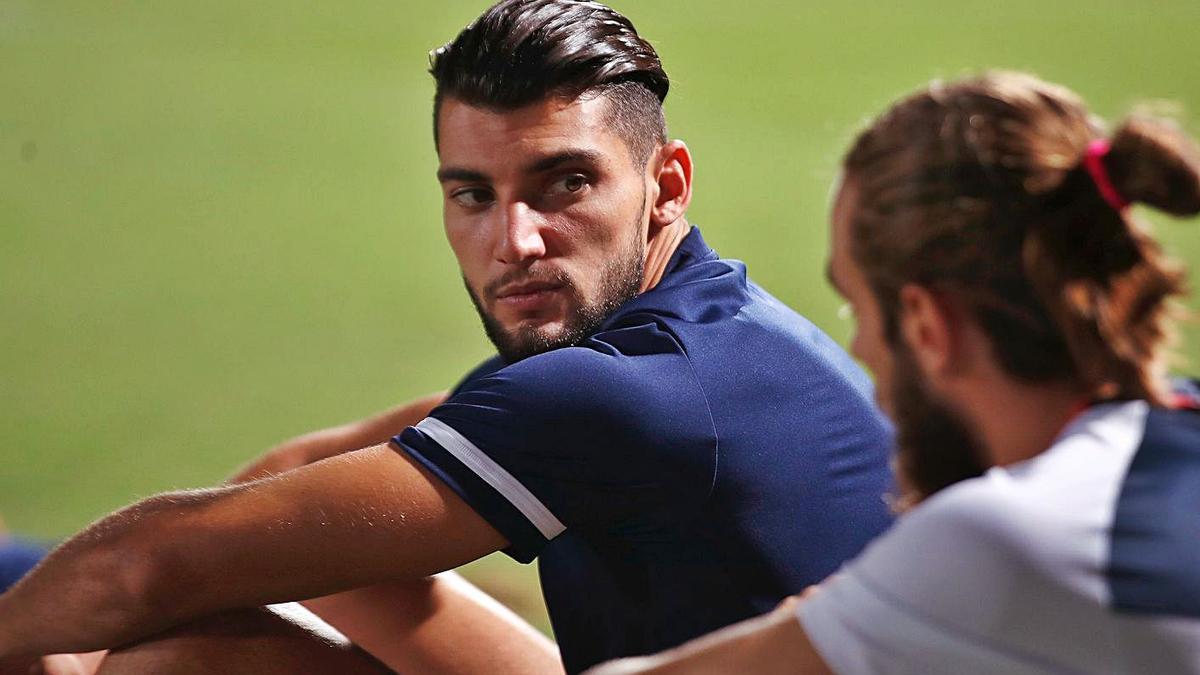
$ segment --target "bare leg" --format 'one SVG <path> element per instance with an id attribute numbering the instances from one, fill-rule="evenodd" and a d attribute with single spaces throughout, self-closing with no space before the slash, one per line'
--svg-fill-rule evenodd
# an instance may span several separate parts
<path id="1" fill-rule="evenodd" d="M 313 628 L 270 609 L 232 611 L 213 616 L 164 633 L 137 644 L 112 651 L 100 666 L 97 675 L 119 675 L 153 673 L 160 675 L 254 674 L 331 673 L 350 675 L 391 675 L 391 671 L 335 633 Z"/>

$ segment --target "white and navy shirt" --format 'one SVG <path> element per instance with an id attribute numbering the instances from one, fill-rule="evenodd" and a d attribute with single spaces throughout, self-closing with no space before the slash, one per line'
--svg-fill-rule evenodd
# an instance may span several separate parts
<path id="1" fill-rule="evenodd" d="M 974 674 L 1115 673 L 1143 674 L 1200 673 L 1200 413 L 1152 408 L 1142 401 L 1097 405 L 1073 421 L 1047 451 L 1027 461 L 1001 468 L 945 489 L 914 509 L 798 609 L 799 619 L 819 653 L 836 673 L 970 673 Z"/>
<path id="2" fill-rule="evenodd" d="M 693 229 L 674 254 L 659 285 L 624 304 L 580 346 L 549 351 L 508 366 L 495 362 L 476 372 L 428 418 L 395 439 L 395 444 L 438 476 L 510 541 L 509 554 L 522 562 L 538 558 L 543 591 L 567 670 L 574 672 L 608 659 L 658 651 L 764 611 L 836 570 L 891 523 L 882 495 L 890 489 L 888 427 L 872 406 L 869 380 L 830 338 L 748 280 L 741 262 L 720 259 Z"/>

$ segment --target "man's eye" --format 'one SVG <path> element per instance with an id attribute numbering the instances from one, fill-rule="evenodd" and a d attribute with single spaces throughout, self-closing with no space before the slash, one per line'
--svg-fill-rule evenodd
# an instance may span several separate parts
<path id="1" fill-rule="evenodd" d="M 492 195 L 486 190 L 474 188 L 460 190 L 451 194 L 451 198 L 459 205 L 465 208 L 476 208 L 487 204 L 492 201 Z"/>
<path id="2" fill-rule="evenodd" d="M 548 190 L 549 194 L 557 196 L 562 195 L 578 194 L 588 186 L 589 182 L 587 177 L 581 174 L 571 174 L 562 177 L 554 181 Z"/>

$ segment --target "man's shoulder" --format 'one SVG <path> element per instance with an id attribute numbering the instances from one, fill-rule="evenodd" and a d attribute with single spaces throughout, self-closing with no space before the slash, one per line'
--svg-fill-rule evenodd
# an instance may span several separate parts
<path id="1" fill-rule="evenodd" d="M 1114 605 L 1122 610 L 1138 614 L 1172 614 L 1200 618 L 1200 551 L 1196 546 L 1196 536 L 1200 529 L 1200 492 L 1195 488 L 1200 482 L 1200 416 L 1194 408 L 1173 410 L 1158 408 L 1147 411 L 1144 436 L 1124 476 L 1111 527 L 1110 581 Z"/>
<path id="2" fill-rule="evenodd" d="M 805 340 L 821 333 L 814 325 L 753 281 L 748 274 L 746 264 L 740 260 L 722 257 L 705 242 L 697 228 L 693 228 L 672 258 L 662 279 L 656 286 L 634 297 L 615 311 L 604 324 L 604 328 L 622 327 L 651 321 L 667 327 L 680 329 L 681 337 L 706 336 L 715 331 L 767 328 L 774 334 Z"/>
<path id="3" fill-rule="evenodd" d="M 927 499 L 901 518 L 899 522 L 909 540 L 919 547 L 934 541 L 949 544 L 957 541 L 962 545 L 1002 548 L 1021 538 L 1017 532 L 1029 514 L 1025 511 L 1030 504 L 1000 477 L 995 474 L 986 474 L 980 477 L 965 480 L 946 488 Z"/>
<path id="4" fill-rule="evenodd" d="M 940 491 L 898 519 L 893 527 L 869 545 L 862 555 L 846 566 L 847 586 L 868 589 L 868 593 L 891 599 L 892 603 L 940 623 L 974 624 L 979 616 L 996 616 L 1014 596 L 1026 597 L 1031 588 L 1058 596 L 1066 586 L 1078 586 L 1078 581 L 1066 578 L 1072 570 L 1085 566 L 1071 564 L 1055 548 L 1057 543 L 1024 508 L 1022 500 L 989 476 L 970 479 Z M 972 610 L 968 613 L 962 601 L 964 592 L 972 595 Z"/>
<path id="5" fill-rule="evenodd" d="M 1034 458 L 1019 466 L 992 468 L 983 475 L 954 484 L 929 498 L 901 519 L 914 538 L 921 540 L 937 539 L 949 544 L 958 541 L 960 546 L 975 545 L 991 549 L 992 553 L 1018 557 L 1033 552 L 1050 553 L 1056 548 L 1071 548 L 1075 537 L 1093 531 L 1105 523 L 1104 505 L 1111 502 L 1109 492 L 1116 489 L 1116 481 L 1101 472 L 1069 472 L 1067 467 L 1038 461 L 1058 459 L 1046 456 Z"/>
<path id="6" fill-rule="evenodd" d="M 576 388 L 585 382 L 592 393 L 599 393 L 605 385 L 628 385 L 630 380 L 676 366 L 683 353 L 677 341 L 654 325 L 639 325 L 599 333 L 586 339 L 578 345 L 558 348 L 530 356 L 511 364 L 503 362 L 499 357 L 489 359 L 468 373 L 454 389 L 453 394 L 481 388 L 516 385 L 529 389 L 531 395 L 540 392 L 553 393 Z"/>
<path id="7" fill-rule="evenodd" d="M 868 565 L 870 572 L 883 578 L 899 565 L 903 582 L 916 586 L 937 585 L 936 577 L 983 581 L 1002 580 L 1015 587 L 1027 582 L 1045 589 L 1069 589 L 1097 598 L 1100 578 L 1086 571 L 1099 568 L 1098 552 L 1104 548 L 1104 534 L 1111 521 L 1111 508 L 1118 479 L 1109 470 L 1072 472 L 1055 457 L 1047 455 L 1013 468 L 993 468 L 980 477 L 964 480 L 935 494 L 899 519 L 895 528 L 879 541 L 876 554 Z M 930 551 L 950 552 L 951 556 L 925 565 Z M 925 589 L 930 595 L 937 595 L 934 587 Z M 928 574 L 936 567 L 938 574 Z"/>
<path id="8" fill-rule="evenodd" d="M 554 462 L 580 462 L 624 467 L 631 474 L 675 475 L 689 485 L 709 484 L 716 434 L 708 405 L 682 354 L 676 349 L 630 355 L 603 342 L 589 346 L 567 347 L 530 357 L 465 384 L 457 393 L 430 414 L 493 453 L 518 452 L 525 462 L 539 457 Z"/>
<path id="9" fill-rule="evenodd" d="M 744 264 L 737 261 L 713 258 L 693 262 L 672 272 L 656 286 L 636 296 L 617 309 L 604 324 L 605 328 L 624 325 L 631 321 L 638 321 L 647 316 L 666 322 L 707 323 L 736 315 L 752 298 Z"/>
<path id="10" fill-rule="evenodd" d="M 568 420 L 576 425 L 591 420 L 598 424 L 619 424 L 626 429 L 638 427 L 637 421 L 676 417 L 691 404 L 701 404 L 702 396 L 682 349 L 670 334 L 655 326 L 632 326 L 595 335 L 577 346 L 551 350 L 489 372 L 465 383 L 451 401 L 526 411 L 530 417 L 545 421 Z"/>
<path id="11" fill-rule="evenodd" d="M 758 284 L 749 276 L 745 264 L 737 259 L 720 258 L 713 252 L 711 256 L 693 260 L 672 271 L 659 285 L 635 297 L 616 310 L 602 326 L 605 331 L 633 326 L 654 324 L 672 333 L 677 340 L 710 342 L 715 334 L 730 337 L 756 335 L 760 338 L 768 336 L 782 350 L 790 350 L 779 357 L 796 358 L 795 346 L 804 350 L 816 346 L 815 355 L 825 355 L 826 351 L 844 353 L 819 327 Z"/>
<path id="12" fill-rule="evenodd" d="M 484 361 L 469 371 L 457 383 L 450 391 L 451 396 L 455 395 L 472 382 L 483 377 L 487 376 L 500 370 L 507 365 L 499 354 L 495 354 Z"/>

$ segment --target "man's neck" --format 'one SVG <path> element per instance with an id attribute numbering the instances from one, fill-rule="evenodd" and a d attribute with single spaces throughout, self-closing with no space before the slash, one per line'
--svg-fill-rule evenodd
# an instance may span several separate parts
<path id="1" fill-rule="evenodd" d="M 643 280 L 639 293 L 646 292 L 656 287 L 663 277 L 668 263 L 676 250 L 690 231 L 691 227 L 684 218 L 680 218 L 671 224 L 663 228 L 648 242 Z"/>
<path id="2" fill-rule="evenodd" d="M 963 406 L 980 434 L 992 465 L 1003 466 L 1032 458 L 1049 448 L 1064 429 L 1087 404 L 1087 398 L 1078 387 L 1067 384 L 1049 384 L 1027 385 L 1004 378 L 1003 382 L 992 381 L 983 383 L 972 392 L 963 391 Z"/>

